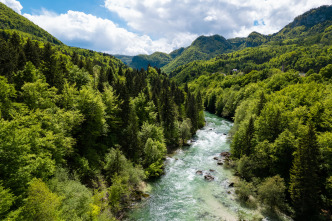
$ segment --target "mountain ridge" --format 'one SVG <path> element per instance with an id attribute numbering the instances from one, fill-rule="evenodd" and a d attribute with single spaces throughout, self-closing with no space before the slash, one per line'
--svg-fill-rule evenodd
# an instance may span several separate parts
<path id="1" fill-rule="evenodd" d="M 63 43 L 59 40 L 37 25 L 32 22 L 28 19 L 21 15 L 20 15 L 10 8 L 8 7 L 4 4 L 0 2 L 0 29 L 7 30 L 15 30 L 19 31 L 35 36 L 36 40 L 40 40 L 42 39 L 56 45 L 63 45 Z"/>
<path id="2" fill-rule="evenodd" d="M 157 53 L 163 54 L 163 57 L 157 57 L 155 52 L 150 55 L 136 55 L 131 58 L 136 61 L 134 63 L 128 62 L 129 66 L 136 69 L 145 68 L 149 64 L 158 68 L 161 68 L 164 72 L 169 73 L 176 69 L 177 67 L 196 60 L 207 60 L 221 54 L 241 50 L 250 47 L 257 47 L 264 44 L 278 44 L 281 40 L 290 39 L 289 43 L 292 43 L 291 39 L 303 38 L 317 32 L 318 28 L 320 32 L 323 27 L 315 27 L 318 26 L 323 26 L 325 30 L 331 24 L 332 10 L 331 6 L 324 5 L 310 10 L 299 16 L 295 17 L 293 21 L 274 34 L 266 35 L 254 31 L 246 37 L 239 37 L 226 39 L 222 36 L 217 34 L 209 36 L 205 36 L 203 35 L 194 40 L 191 45 L 185 48 L 177 49 L 168 54 L 160 52 Z M 172 59 L 168 63 L 168 60 L 162 60 L 166 57 L 169 59 L 166 55 L 170 55 Z M 330 38 L 332 36 L 326 36 L 326 38 Z"/>

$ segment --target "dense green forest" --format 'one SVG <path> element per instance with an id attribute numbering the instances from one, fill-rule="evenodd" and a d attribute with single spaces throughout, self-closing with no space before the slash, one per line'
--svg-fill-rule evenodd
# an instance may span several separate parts
<path id="1" fill-rule="evenodd" d="M 44 30 L 40 28 L 32 22 L 27 19 L 24 17 L 19 15 L 11 9 L 7 7 L 7 6 L 0 2 L 0 29 L 14 29 L 24 35 L 29 34 L 31 38 L 41 40 L 45 40 L 54 44 L 61 45 L 63 45 L 61 41 L 60 41 Z"/>
<path id="2" fill-rule="evenodd" d="M 241 180 L 235 184 L 238 198 L 249 207 L 262 206 L 274 216 L 285 214 L 297 220 L 331 220 L 332 209 L 332 6 L 323 6 L 303 14 L 276 34 L 266 36 L 253 31 L 247 38 L 224 39 L 220 36 L 200 37 L 187 48 L 181 48 L 169 54 L 157 53 L 149 56 L 121 57 L 147 69 L 132 69 L 113 56 L 88 50 L 66 46 L 48 33 L 0 3 L 0 201 L 0 220 L 114 220 L 122 218 L 133 200 L 139 200 L 142 196 L 140 189 L 143 180 L 156 178 L 163 174 L 163 163 L 167 152 L 184 144 L 204 123 L 203 109 L 234 121 L 234 125 L 228 137 L 231 143 L 231 158 L 224 165 L 234 169 Z M 171 74 L 166 75 L 162 70 Z"/>
<path id="3" fill-rule="evenodd" d="M 121 61 L 109 55 L 53 43 L 49 38 L 34 38 L 31 33 L 26 33 L 10 30 L 0 30 L 0 37 L 0 204 L 0 220 L 111 220 L 121 217 L 132 201 L 141 198 L 140 186 L 142 181 L 160 176 L 163 172 L 163 162 L 167 151 L 184 144 L 198 128 L 204 125 L 202 98 L 198 94 L 193 94 L 180 88 L 158 69 L 150 67 L 146 70 L 133 70 L 124 65 Z M 18 22 L 16 28 L 20 30 L 26 24 Z"/>
<path id="4" fill-rule="evenodd" d="M 207 110 L 220 116 L 234 120 L 234 125 L 230 134 L 232 159 L 228 162 L 227 166 L 235 168 L 236 174 L 242 178 L 237 185 L 237 193 L 239 198 L 250 207 L 257 203 L 252 199 L 252 195 L 275 214 L 283 213 L 293 217 L 297 220 L 330 220 L 332 208 L 332 75 L 332 28 L 331 19 L 310 27 L 291 25 L 286 26 L 287 33 L 293 32 L 299 29 L 308 31 L 294 37 L 283 36 L 282 40 L 218 56 L 208 61 L 197 61 L 181 66 L 173 71 L 170 76 L 178 82 L 185 84 L 192 93 L 201 92 L 204 98 L 204 105 Z M 331 6 L 313 10 L 294 20 L 298 24 L 303 25 L 301 19 L 308 21 L 307 17 L 331 16 Z"/>

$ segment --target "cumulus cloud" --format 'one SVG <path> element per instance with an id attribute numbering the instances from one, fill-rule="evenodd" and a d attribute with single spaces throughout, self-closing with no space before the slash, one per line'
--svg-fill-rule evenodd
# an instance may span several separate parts
<path id="1" fill-rule="evenodd" d="M 20 14 L 21 14 L 21 11 L 23 8 L 19 1 L 13 0 L 0 0 L 0 2 L 11 8 L 16 12 Z"/>
<path id="2" fill-rule="evenodd" d="M 44 9 L 38 14 L 23 14 L 29 19 L 55 36 L 66 44 L 116 54 L 126 54 L 131 55 L 142 54 L 150 54 L 156 51 L 169 52 L 180 47 L 186 47 L 196 38 L 201 35 L 219 34 L 227 38 L 248 36 L 253 30 L 265 34 L 271 34 L 276 32 L 293 20 L 297 16 L 314 7 L 331 4 L 331 0 L 277 0 L 180 0 L 103 0 L 105 8 L 111 13 L 115 14 L 121 19 L 120 23 L 125 23 L 130 30 L 118 25 L 113 21 L 82 12 L 72 11 L 62 14 L 54 13 Z M 20 13 L 22 9 L 21 3 L 16 0 L 0 0 L 7 5 Z"/>
<path id="3" fill-rule="evenodd" d="M 99 18 L 93 15 L 75 11 L 69 11 L 64 14 L 57 14 L 43 9 L 39 15 L 24 14 L 24 16 L 49 32 L 67 44 L 96 50 L 106 52 L 113 54 L 125 54 L 129 55 L 146 54 L 150 54 L 156 51 L 162 51 L 169 52 L 181 46 L 190 44 L 197 36 L 193 34 L 183 32 L 177 33 L 177 37 L 170 40 L 162 37 L 156 40 L 152 40 L 148 35 L 139 35 L 120 27 L 110 20 Z"/>
<path id="4" fill-rule="evenodd" d="M 312 8 L 327 4 L 331 4 L 331 0 L 291 0 L 293 1 L 285 0 L 231 0 L 186 0 L 182 1 L 174 0 L 105 0 L 105 7 L 112 12 L 124 19 L 131 28 L 149 35 L 159 35 L 167 37 L 172 37 L 174 33 L 185 30 L 187 32 L 199 35 L 213 33 L 220 34 L 228 38 L 242 36 L 246 36 L 253 31 L 258 31 L 264 34 L 271 34 L 279 30 L 293 20 L 295 16 L 299 15 Z M 263 21 L 264 19 L 264 24 L 260 22 L 254 26 L 254 21 Z"/>

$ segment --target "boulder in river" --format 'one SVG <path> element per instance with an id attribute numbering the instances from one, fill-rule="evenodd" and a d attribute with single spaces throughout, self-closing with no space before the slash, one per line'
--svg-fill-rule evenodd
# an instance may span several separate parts
<path id="1" fill-rule="evenodd" d="M 203 173 L 203 171 L 199 170 L 197 171 L 196 172 L 197 175 L 202 175 Z"/>
<path id="2" fill-rule="evenodd" d="M 209 173 L 205 175 L 204 178 L 205 180 L 209 181 L 213 181 L 214 179 L 214 177 L 210 174 Z"/>
<path id="3" fill-rule="evenodd" d="M 231 153 L 230 155 L 230 152 L 225 151 L 225 152 L 220 153 L 221 156 L 226 157 L 230 157 Z"/>
<path id="4" fill-rule="evenodd" d="M 212 158 L 215 160 L 219 160 L 219 158 L 217 157 Z"/>
<path id="5" fill-rule="evenodd" d="M 216 171 L 212 169 L 208 170 L 211 172 L 215 172 Z"/>
<path id="6" fill-rule="evenodd" d="M 234 187 L 234 183 L 233 182 L 229 184 L 229 187 Z"/>
<path id="7" fill-rule="evenodd" d="M 223 165 L 223 161 L 220 160 L 216 163 L 219 165 Z"/>

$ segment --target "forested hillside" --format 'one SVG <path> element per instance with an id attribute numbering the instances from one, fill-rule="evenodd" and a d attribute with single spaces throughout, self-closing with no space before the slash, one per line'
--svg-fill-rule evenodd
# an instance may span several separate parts
<path id="1" fill-rule="evenodd" d="M 311 10 L 302 15 L 297 17 L 294 21 L 285 27 L 277 33 L 269 35 L 264 35 L 257 32 L 252 32 L 247 38 L 236 38 L 226 39 L 219 35 L 207 36 L 201 36 L 194 41 L 189 47 L 178 49 L 168 54 L 158 52 L 151 55 L 138 55 L 130 58 L 121 56 L 118 56 L 130 66 L 137 69 L 144 68 L 149 64 L 162 69 L 166 73 L 170 73 L 175 70 L 175 75 L 178 71 L 177 68 L 188 63 L 199 60 L 207 60 L 223 54 L 242 50 L 246 48 L 258 47 L 262 45 L 267 45 L 271 46 L 280 45 L 291 45 L 295 43 L 303 45 L 311 45 L 320 42 L 327 44 L 331 39 L 331 33 L 328 29 L 326 33 L 323 31 L 332 25 L 331 17 L 332 11 L 331 7 L 323 6 L 319 8 Z"/>
<path id="2" fill-rule="evenodd" d="M 226 39 L 219 35 L 198 37 L 189 47 L 176 50 L 169 54 L 161 53 L 131 57 L 117 56 L 136 66 L 133 70 L 112 55 L 67 46 L 0 2 L 0 220 L 120 220 L 135 200 L 140 200 L 144 195 L 141 190 L 142 181 L 162 176 L 166 153 L 185 144 L 198 129 L 204 126 L 204 109 L 235 122 L 228 137 L 231 143 L 231 157 L 224 161 L 224 166 L 232 168 L 240 179 L 235 184 L 237 197 L 247 207 L 260 209 L 270 217 L 281 220 L 284 215 L 300 220 L 332 220 L 332 212 L 332 6 L 323 6 L 305 13 L 277 33 L 267 36 L 253 31 L 247 38 Z"/>
<path id="3" fill-rule="evenodd" d="M 128 63 L 129 66 L 137 69 L 146 68 L 147 65 L 155 66 L 162 69 L 166 73 L 168 73 L 179 66 L 186 64 L 192 61 L 199 60 L 206 60 L 214 57 L 220 54 L 231 51 L 233 49 L 233 45 L 223 37 L 219 35 L 215 35 L 211 36 L 201 36 L 194 41 L 189 47 L 177 49 L 173 51 L 169 54 L 158 52 L 156 52 L 150 55 L 138 55 L 133 57 L 131 62 Z M 120 58 L 126 58 L 122 56 L 117 56 Z"/>
<path id="4" fill-rule="evenodd" d="M 40 28 L 36 25 L 27 19 L 22 16 L 21 16 L 8 7 L 2 3 L 0 1 L 0 29 L 15 29 L 16 31 L 20 31 L 24 33 L 27 33 L 32 35 L 34 39 L 42 40 L 46 40 L 52 43 L 60 45 L 62 44 L 59 40 L 54 37 L 44 30 Z"/>
<path id="5" fill-rule="evenodd" d="M 44 33 L 41 29 L 23 34 L 24 28 L 17 28 L 21 31 L 11 30 L 0 30 L 0 220 L 111 220 L 121 217 L 124 211 L 130 207 L 131 201 L 142 198 L 139 187 L 143 180 L 160 176 L 163 172 L 163 164 L 167 151 L 184 144 L 198 128 L 204 125 L 202 98 L 180 88 L 158 69 L 150 67 L 146 70 L 134 71 L 112 56 L 87 50 L 69 47 L 62 44 L 56 44 L 46 36 L 35 36 L 36 33 Z M 1 4 L 1 14 L 8 15 L 8 22 L 14 12 Z M 15 14 L 16 24 L 23 24 L 27 19 Z"/>
<path id="6" fill-rule="evenodd" d="M 240 200 L 250 207 L 256 207 L 261 203 L 272 216 L 280 216 L 280 211 L 298 220 L 330 220 L 332 208 L 332 108 L 332 43 L 331 6 L 312 10 L 299 17 L 274 37 L 280 39 L 258 47 L 248 48 L 231 53 L 221 55 L 208 61 L 196 61 L 180 67 L 173 71 L 171 75 L 177 82 L 186 84 L 192 93 L 203 93 L 205 109 L 220 116 L 234 120 L 234 126 L 230 134 L 232 159 L 226 165 L 235 168 L 237 175 L 241 177 L 241 181 L 236 184 L 237 193 Z M 289 34 L 300 29 L 299 34 Z M 315 17 L 319 20 L 312 21 Z"/>

